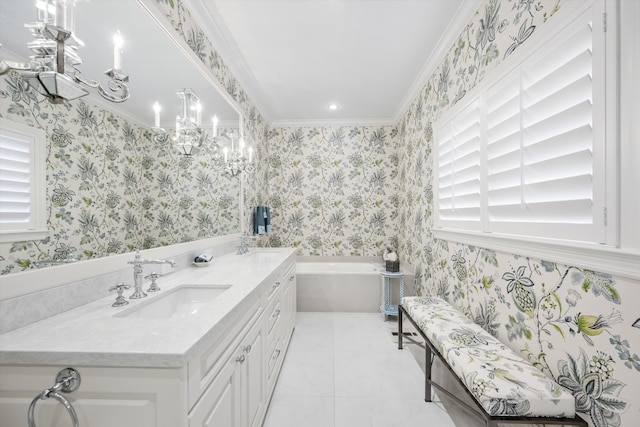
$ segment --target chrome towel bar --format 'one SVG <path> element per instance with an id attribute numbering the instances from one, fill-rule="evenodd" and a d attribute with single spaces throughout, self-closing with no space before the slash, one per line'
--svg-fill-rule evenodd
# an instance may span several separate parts
<path id="1" fill-rule="evenodd" d="M 45 400 L 52 397 L 65 406 L 73 422 L 73 427 L 79 427 L 78 417 L 71 403 L 62 395 L 58 392 L 70 393 L 78 389 L 80 385 L 81 379 L 79 372 L 72 368 L 65 368 L 58 373 L 55 385 L 48 389 L 44 390 L 34 398 L 29 407 L 28 412 L 28 427 L 36 427 L 34 415 L 35 406 L 39 400 Z"/>

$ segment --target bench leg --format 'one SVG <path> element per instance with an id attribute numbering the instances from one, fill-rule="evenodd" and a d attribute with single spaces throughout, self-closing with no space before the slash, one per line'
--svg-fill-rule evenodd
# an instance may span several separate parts
<path id="1" fill-rule="evenodd" d="M 403 314 L 402 310 L 399 307 L 398 312 L 398 331 L 397 329 L 398 335 L 398 349 L 402 350 L 403 348 L 403 326 L 402 322 Z"/>
<path id="2" fill-rule="evenodd" d="M 432 402 L 431 387 L 431 379 L 432 359 L 431 350 L 428 344 L 425 342 L 425 402 Z"/>

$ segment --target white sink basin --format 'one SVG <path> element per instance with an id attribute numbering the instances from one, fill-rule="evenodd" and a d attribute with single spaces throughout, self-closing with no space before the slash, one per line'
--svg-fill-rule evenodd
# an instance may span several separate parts
<path id="1" fill-rule="evenodd" d="M 134 307 L 131 307 L 122 312 L 115 315 L 117 317 L 140 318 L 171 319 L 186 318 L 196 314 L 201 309 L 231 287 L 231 285 L 181 285 L 165 293 Z"/>
<path id="2" fill-rule="evenodd" d="M 256 256 L 264 258 L 268 258 L 277 257 L 280 255 L 280 252 L 266 249 L 252 249 L 254 250 L 250 250 L 249 255 L 252 256 Z"/>

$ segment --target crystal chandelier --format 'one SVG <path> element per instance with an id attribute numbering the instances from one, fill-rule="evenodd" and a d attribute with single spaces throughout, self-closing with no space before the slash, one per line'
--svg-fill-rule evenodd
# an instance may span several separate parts
<path id="1" fill-rule="evenodd" d="M 253 147 L 246 148 L 244 138 L 241 134 L 239 137 L 236 131 L 228 131 L 217 137 L 217 130 L 214 125 L 214 140 L 218 148 L 222 146 L 222 157 L 217 157 L 220 169 L 227 171 L 234 177 L 243 172 L 249 173 L 253 173 L 255 169 L 253 158 Z M 217 154 L 219 156 L 219 150 Z"/>
<path id="2" fill-rule="evenodd" d="M 110 79 L 106 88 L 100 83 L 83 76 L 78 67 L 83 62 L 77 52 L 77 47 L 83 47 L 84 43 L 75 36 L 74 29 L 73 12 L 76 0 L 38 0 L 36 4 L 38 21 L 24 24 L 32 33 L 34 40 L 26 45 L 35 53 L 30 58 L 30 63 L 18 63 L 7 61 L 0 61 L 0 76 L 14 70 L 24 77 L 36 90 L 46 96 L 51 103 L 59 104 L 85 96 L 89 93 L 85 86 L 96 89 L 100 95 L 109 101 L 119 103 L 129 99 L 128 75 L 121 71 L 122 55 L 122 39 L 118 33 L 114 39 L 114 67 L 104 72 Z"/>
<path id="3" fill-rule="evenodd" d="M 209 144 L 205 133 L 201 126 L 201 115 L 202 107 L 197 96 L 193 90 L 188 88 L 177 91 L 176 93 L 180 101 L 174 131 L 168 131 L 160 127 L 160 105 L 156 102 L 154 105 L 154 110 L 155 116 L 152 131 L 152 136 L 155 143 L 161 145 L 172 143 L 182 156 L 190 156 L 199 152 L 201 148 L 206 148 Z"/>

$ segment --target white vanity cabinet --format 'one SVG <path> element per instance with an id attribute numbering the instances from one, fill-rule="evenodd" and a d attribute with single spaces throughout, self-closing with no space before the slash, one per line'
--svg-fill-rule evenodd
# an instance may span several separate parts
<path id="1" fill-rule="evenodd" d="M 260 425 L 264 411 L 265 401 L 264 396 L 264 365 L 263 334 L 264 328 L 262 322 L 254 319 L 253 323 L 244 337 L 239 343 L 224 353 L 224 357 L 215 377 L 189 413 L 189 426 L 209 426 L 249 427 Z"/>
<path id="2" fill-rule="evenodd" d="M 189 427 L 219 427 L 258 427 L 262 425 L 278 374 L 282 366 L 285 353 L 293 331 L 295 319 L 295 265 L 284 265 L 271 276 L 262 287 L 263 294 L 249 311 L 253 316 L 234 342 L 220 358 L 219 369 L 212 368 L 215 374 L 209 385 L 191 411 L 189 417 Z M 201 366 L 206 366 L 205 359 L 214 360 L 216 352 L 220 350 L 220 346 L 212 348 L 211 354 L 205 352 L 198 361 L 189 364 L 190 377 L 193 371 L 195 376 L 190 378 L 190 382 L 206 384 L 208 375 L 203 375 L 200 381 L 196 378 L 198 372 L 202 372 Z M 262 303 L 267 309 L 262 310 Z"/>
<path id="3" fill-rule="evenodd" d="M 80 427 L 261 427 L 294 326 L 295 318 L 295 270 L 294 257 L 290 255 L 275 267 L 271 274 L 246 293 L 221 321 L 199 340 L 194 352 L 181 367 L 146 367 L 69 365 L 78 370 L 82 378 L 80 386 L 75 392 L 64 395 L 72 404 L 78 415 Z M 52 386 L 57 373 L 66 366 L 57 364 L 0 364 L 0 426 L 27 427 L 27 411 L 32 399 L 43 390 Z M 35 411 L 37 427 L 64 427 L 72 425 L 66 409 L 54 399 L 38 400 Z"/>

